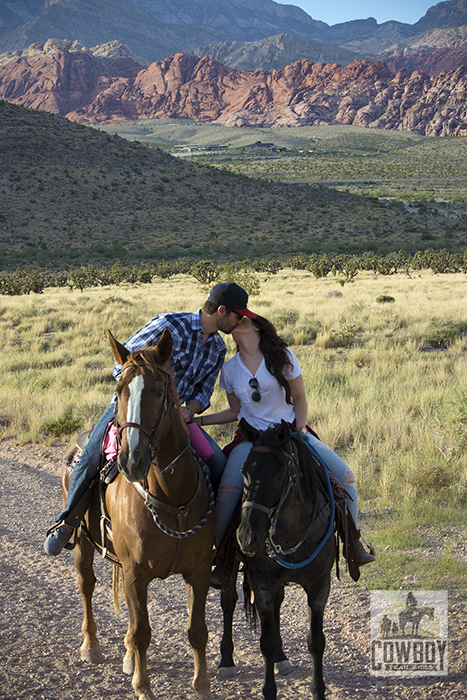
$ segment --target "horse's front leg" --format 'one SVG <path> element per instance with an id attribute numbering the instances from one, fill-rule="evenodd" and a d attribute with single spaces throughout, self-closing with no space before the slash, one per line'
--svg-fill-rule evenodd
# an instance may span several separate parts
<path id="1" fill-rule="evenodd" d="M 210 689 L 210 682 L 207 671 L 206 652 L 208 633 L 205 618 L 206 599 L 210 584 L 211 566 L 211 555 L 210 552 L 205 565 L 201 566 L 195 574 L 185 578 L 187 587 L 187 598 L 189 615 L 188 638 L 194 653 L 194 669 L 193 686 L 200 700 L 212 700 L 212 695 Z"/>
<path id="2" fill-rule="evenodd" d="M 276 595 L 271 587 L 263 587 L 259 585 L 254 585 L 255 602 L 261 624 L 260 648 L 265 662 L 265 671 L 264 678 L 263 693 L 265 700 L 276 700 L 277 690 L 274 673 L 274 664 L 277 652 L 281 645 L 280 632 L 276 623 L 276 618 L 274 608 L 274 604 Z"/>
<path id="3" fill-rule="evenodd" d="M 293 667 L 287 658 L 283 650 L 282 638 L 280 634 L 280 610 L 284 597 L 284 587 L 280 587 L 276 594 L 274 605 L 274 611 L 276 626 L 279 633 L 279 638 L 280 640 L 279 645 L 276 651 L 275 660 L 275 670 L 281 675 L 287 675 L 293 672 Z"/>
<path id="4" fill-rule="evenodd" d="M 81 533 L 73 551 L 75 565 L 78 575 L 78 581 L 83 600 L 84 616 L 82 627 L 82 632 L 84 636 L 84 640 L 80 649 L 81 659 L 86 662 L 99 663 L 105 661 L 96 635 L 97 631 L 92 608 L 92 597 L 96 581 L 93 569 L 94 548 Z"/>
<path id="5" fill-rule="evenodd" d="M 313 672 L 312 685 L 311 687 L 313 700 L 325 700 L 325 686 L 323 674 L 323 657 L 325 646 L 325 637 L 323 629 L 323 620 L 325 607 L 329 593 L 330 586 L 329 575 L 320 588 L 307 589 L 309 624 L 309 630 L 307 638 L 307 643 L 312 659 Z"/>
<path id="6" fill-rule="evenodd" d="M 238 598 L 236 587 L 236 583 L 240 561 L 236 559 L 228 587 L 221 592 L 221 603 L 223 614 L 223 633 L 220 647 L 221 655 L 221 659 L 218 670 L 218 679 L 224 679 L 234 676 L 235 666 L 233 658 L 233 618 Z"/>
<path id="7" fill-rule="evenodd" d="M 129 625 L 125 640 L 125 645 L 127 650 L 124 660 L 123 671 L 130 674 L 133 670 L 132 686 L 139 700 L 155 700 L 155 696 L 150 689 L 150 683 L 147 668 L 146 656 L 151 637 L 147 606 L 147 590 L 149 582 L 145 573 L 132 569 L 124 572 L 123 576 L 125 599 L 129 614 Z"/>

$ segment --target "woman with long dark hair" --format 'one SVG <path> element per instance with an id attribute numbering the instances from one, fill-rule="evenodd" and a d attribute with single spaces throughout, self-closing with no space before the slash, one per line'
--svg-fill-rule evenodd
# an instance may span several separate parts
<path id="1" fill-rule="evenodd" d="M 254 318 L 245 317 L 231 333 L 237 345 L 237 353 L 223 365 L 220 378 L 220 387 L 226 390 L 229 408 L 217 413 L 205 415 L 195 419 L 198 424 L 203 426 L 228 423 L 243 418 L 256 429 L 263 430 L 284 420 L 292 424 L 318 452 L 325 463 L 350 496 L 349 510 L 358 529 L 358 505 L 357 488 L 352 470 L 334 452 L 307 429 L 307 401 L 301 368 L 297 358 L 284 339 L 279 336 L 273 324 L 259 315 Z M 219 547 L 230 519 L 241 496 L 243 485 L 241 468 L 247 457 L 252 445 L 237 431 L 233 446 L 228 446 L 229 453 L 217 497 L 216 506 L 217 515 L 216 546 Z M 358 539 L 356 546 L 358 563 L 362 565 L 374 560 Z"/>

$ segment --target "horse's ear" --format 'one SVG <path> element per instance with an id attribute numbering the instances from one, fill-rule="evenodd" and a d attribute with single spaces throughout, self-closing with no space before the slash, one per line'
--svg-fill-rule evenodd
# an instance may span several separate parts
<path id="1" fill-rule="evenodd" d="M 127 360 L 130 353 L 124 346 L 115 339 L 110 330 L 108 330 L 108 336 L 109 340 L 112 350 L 115 361 L 119 364 L 123 365 Z"/>
<path id="2" fill-rule="evenodd" d="M 155 349 L 156 353 L 157 360 L 160 364 L 164 364 L 168 361 L 172 354 L 173 345 L 173 341 L 172 336 L 168 329 L 164 329 L 163 333 L 157 344 Z"/>
<path id="3" fill-rule="evenodd" d="M 290 429 L 291 427 L 289 423 L 284 420 L 282 420 L 277 433 L 279 441 L 284 445 L 286 445 L 290 439 Z"/>
<path id="4" fill-rule="evenodd" d="M 258 430 L 250 425 L 243 417 L 239 424 L 241 431 L 246 441 L 254 443 L 260 434 Z"/>

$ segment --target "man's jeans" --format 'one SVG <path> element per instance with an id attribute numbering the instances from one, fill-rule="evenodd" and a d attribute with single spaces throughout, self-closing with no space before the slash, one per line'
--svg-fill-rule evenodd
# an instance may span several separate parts
<path id="1" fill-rule="evenodd" d="M 115 402 L 111 402 L 98 422 L 90 436 L 89 440 L 72 472 L 64 511 L 55 517 L 55 523 L 65 520 L 70 511 L 75 507 L 93 479 L 98 474 L 100 462 L 100 454 L 102 439 L 107 425 L 113 419 L 116 406 Z M 201 429 L 204 435 L 214 450 L 214 453 L 206 462 L 211 472 L 211 480 L 215 493 L 217 493 L 226 461 L 226 457 L 220 448 L 210 435 Z"/>

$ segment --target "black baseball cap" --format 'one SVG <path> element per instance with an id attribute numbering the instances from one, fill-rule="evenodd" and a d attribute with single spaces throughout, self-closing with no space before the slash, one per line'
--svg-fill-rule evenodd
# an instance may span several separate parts
<path id="1" fill-rule="evenodd" d="M 244 289 L 234 282 L 229 282 L 225 283 L 221 283 L 214 286 L 209 293 L 208 300 L 219 306 L 222 305 L 231 310 L 239 314 L 252 318 L 256 318 L 256 314 L 252 312 L 247 308 L 248 300 L 248 294 Z"/>

